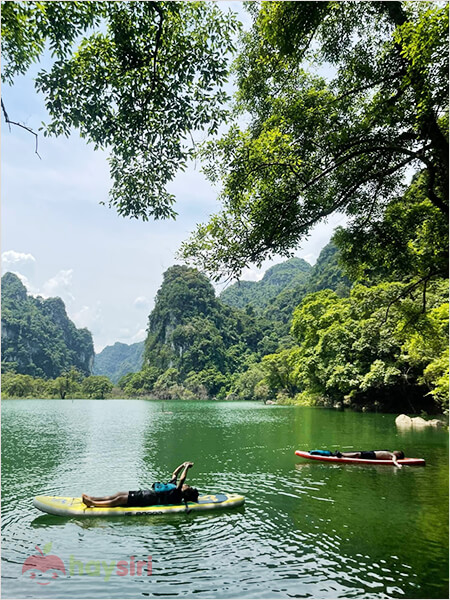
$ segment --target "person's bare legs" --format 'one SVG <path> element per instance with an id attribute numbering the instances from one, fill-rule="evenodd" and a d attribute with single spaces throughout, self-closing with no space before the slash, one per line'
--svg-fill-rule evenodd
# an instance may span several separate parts
<path id="1" fill-rule="evenodd" d="M 96 497 L 85 494 L 82 494 L 82 498 L 85 497 L 91 500 L 92 501 L 102 501 L 111 500 L 115 498 L 120 495 L 128 494 L 128 492 L 118 492 L 114 494 L 109 496 Z"/>
<path id="2" fill-rule="evenodd" d="M 128 492 L 120 492 L 113 496 L 103 497 L 95 497 L 97 498 L 90 497 L 85 494 L 82 495 L 82 499 L 84 503 L 88 507 L 105 507 L 126 506 L 128 499 Z"/>

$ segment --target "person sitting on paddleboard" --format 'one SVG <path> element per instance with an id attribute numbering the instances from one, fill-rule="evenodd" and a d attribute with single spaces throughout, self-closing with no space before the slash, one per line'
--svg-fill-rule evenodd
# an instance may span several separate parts
<path id="1" fill-rule="evenodd" d="M 402 468 L 402 465 L 397 462 L 397 459 L 404 459 L 405 456 L 403 451 L 398 451 L 396 450 L 392 452 L 385 450 L 379 451 L 368 451 L 346 452 L 342 453 L 338 451 L 333 454 L 339 458 L 356 458 L 372 460 L 391 460 L 397 468 Z"/>
<path id="2" fill-rule="evenodd" d="M 154 483 L 151 490 L 143 490 L 124 492 L 119 492 L 111 496 L 97 497 L 93 497 L 86 494 L 82 494 L 82 501 L 88 507 L 113 507 L 120 506 L 137 507 L 157 505 L 179 504 L 190 501 L 197 502 L 199 494 L 197 489 L 184 484 L 187 475 L 187 471 L 193 466 L 192 462 L 187 461 L 178 467 L 172 474 L 172 478 L 168 484 Z M 182 471 L 179 481 L 177 482 L 177 475 Z"/>

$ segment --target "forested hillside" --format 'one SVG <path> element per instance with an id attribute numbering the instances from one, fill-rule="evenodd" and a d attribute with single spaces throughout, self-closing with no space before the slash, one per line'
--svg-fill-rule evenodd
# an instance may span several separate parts
<path id="1" fill-rule="evenodd" d="M 17 276 L 8 272 L 2 278 L 2 318 L 1 325 L 2 347 L 2 371 L 11 371 L 38 377 L 55 378 L 73 367 L 86 376 L 91 373 L 94 357 L 92 334 L 86 329 L 77 329 L 67 315 L 63 301 L 59 298 L 44 298 L 28 296 L 26 288 Z"/>
<path id="2" fill-rule="evenodd" d="M 267 307 L 281 291 L 287 290 L 298 286 L 304 283 L 308 280 L 308 276 L 311 270 L 311 266 L 305 260 L 294 257 L 280 264 L 275 265 L 267 270 L 261 280 L 256 282 L 252 281 L 239 281 L 224 289 L 220 295 L 220 299 L 228 305 L 239 308 L 243 308 L 247 306 L 251 306 L 257 310 L 261 310 Z"/>
<path id="3" fill-rule="evenodd" d="M 131 372 L 138 372 L 142 367 L 144 348 L 144 341 L 129 345 L 117 341 L 114 345 L 105 347 L 101 352 L 95 355 L 93 370 L 93 374 L 107 376 L 113 383 L 117 383 L 121 377 Z"/>
<path id="4" fill-rule="evenodd" d="M 312 404 L 343 404 L 370 409 L 382 407 L 392 410 L 416 411 L 448 409 L 448 229 L 446 216 L 427 198 L 426 178 L 422 172 L 416 176 L 403 196 L 393 198 L 381 215 L 372 219 L 363 230 L 351 227 L 338 229 L 334 237 L 342 263 L 354 282 L 349 296 L 326 289 L 306 295 L 293 313 L 291 334 L 295 342 L 293 347 L 263 358 L 266 384 L 279 401 Z"/>
<path id="5" fill-rule="evenodd" d="M 219 298 L 206 278 L 194 269 L 175 266 L 167 271 L 150 318 L 143 370 L 118 382 L 127 393 L 146 393 L 157 397 L 255 399 L 309 405 L 346 406 L 367 410 L 418 411 L 438 412 L 448 406 L 448 326 L 446 228 L 439 211 L 428 201 L 424 192 L 423 178 L 418 175 L 404 196 L 393 199 L 380 219 L 374 219 L 364 235 L 348 229 L 338 229 L 332 242 L 323 249 L 316 264 L 310 269 L 301 264 L 301 277 L 291 275 L 298 262 L 292 261 L 273 267 L 261 281 L 240 292 L 241 286 L 233 286 L 225 298 L 243 306 L 245 310 L 228 306 Z M 263 291 L 274 292 L 266 284 L 278 272 L 288 274 L 270 301 Z M 385 246 L 387 236 L 396 239 L 395 249 Z"/>
<path id="6" fill-rule="evenodd" d="M 224 290 L 220 295 L 220 299 L 228 305 L 243 308 L 250 306 L 267 319 L 285 324 L 284 332 L 288 333 L 294 310 L 307 294 L 324 289 L 334 290 L 340 296 L 345 296 L 349 294 L 351 283 L 338 260 L 339 253 L 335 244 L 332 240 L 322 249 L 316 263 L 312 266 L 302 259 L 293 258 L 272 267 L 266 271 L 260 282 L 238 281 Z"/>
<path id="7" fill-rule="evenodd" d="M 334 243 L 330 242 L 322 250 L 315 264 L 308 272 L 308 276 L 302 281 L 295 281 L 295 285 L 281 291 L 267 307 L 264 313 L 266 317 L 273 320 L 277 320 L 290 325 L 292 319 L 293 311 L 307 294 L 326 289 L 335 290 L 339 297 L 348 295 L 351 285 L 349 278 L 345 275 L 338 259 L 339 255 L 338 250 Z"/>
<path id="8" fill-rule="evenodd" d="M 194 269 L 183 266 L 174 266 L 165 271 L 163 283 L 156 297 L 155 307 L 149 317 L 148 336 L 145 344 L 144 367 L 140 373 L 128 375 L 120 380 L 119 385 L 130 393 L 150 393 L 158 397 L 225 397 L 233 374 L 246 370 L 248 366 L 279 347 L 279 333 L 273 323 L 254 314 L 252 309 L 245 311 L 229 307 L 216 297 L 213 287 L 206 277 Z"/>

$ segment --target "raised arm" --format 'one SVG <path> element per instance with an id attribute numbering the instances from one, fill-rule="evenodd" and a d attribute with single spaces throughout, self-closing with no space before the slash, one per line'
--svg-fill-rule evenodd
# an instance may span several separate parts
<path id="1" fill-rule="evenodd" d="M 177 486 L 177 489 L 181 489 L 185 481 L 187 475 L 187 471 L 193 466 L 193 462 L 185 462 L 183 466 L 182 464 L 183 470 L 180 479 Z"/>
<path id="2" fill-rule="evenodd" d="M 180 471 L 185 467 L 186 463 L 187 462 L 183 463 L 175 469 L 172 475 L 172 479 L 176 479 Z"/>

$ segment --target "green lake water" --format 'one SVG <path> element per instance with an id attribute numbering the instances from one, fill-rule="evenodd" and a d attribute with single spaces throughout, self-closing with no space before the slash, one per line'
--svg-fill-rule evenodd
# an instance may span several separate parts
<path id="1" fill-rule="evenodd" d="M 170 402 L 161 403 L 142 400 L 18 400 L 2 402 L 2 598 L 421 598 L 448 598 L 448 432 L 440 430 L 398 432 L 393 415 L 356 413 L 298 407 L 266 406 L 258 403 Z M 153 481 L 166 481 L 175 467 L 186 459 L 196 462 L 187 479 L 203 493 L 236 492 L 246 495 L 245 507 L 212 513 L 105 518 L 67 518 L 45 515 L 33 507 L 32 497 L 39 494 L 77 496 L 84 492 L 96 495 L 149 487 Z M 302 460 L 293 451 L 313 448 L 350 449 L 403 449 L 406 455 L 426 458 L 426 467 L 338 465 Z M 31 571 L 21 572 L 26 558 L 37 553 L 35 545 L 60 558 L 66 569 L 54 579 L 44 570 L 32 578 Z M 151 555 L 152 573 L 129 574 L 130 557 L 147 561 Z M 118 561 L 127 561 L 128 571 L 114 567 Z"/>

